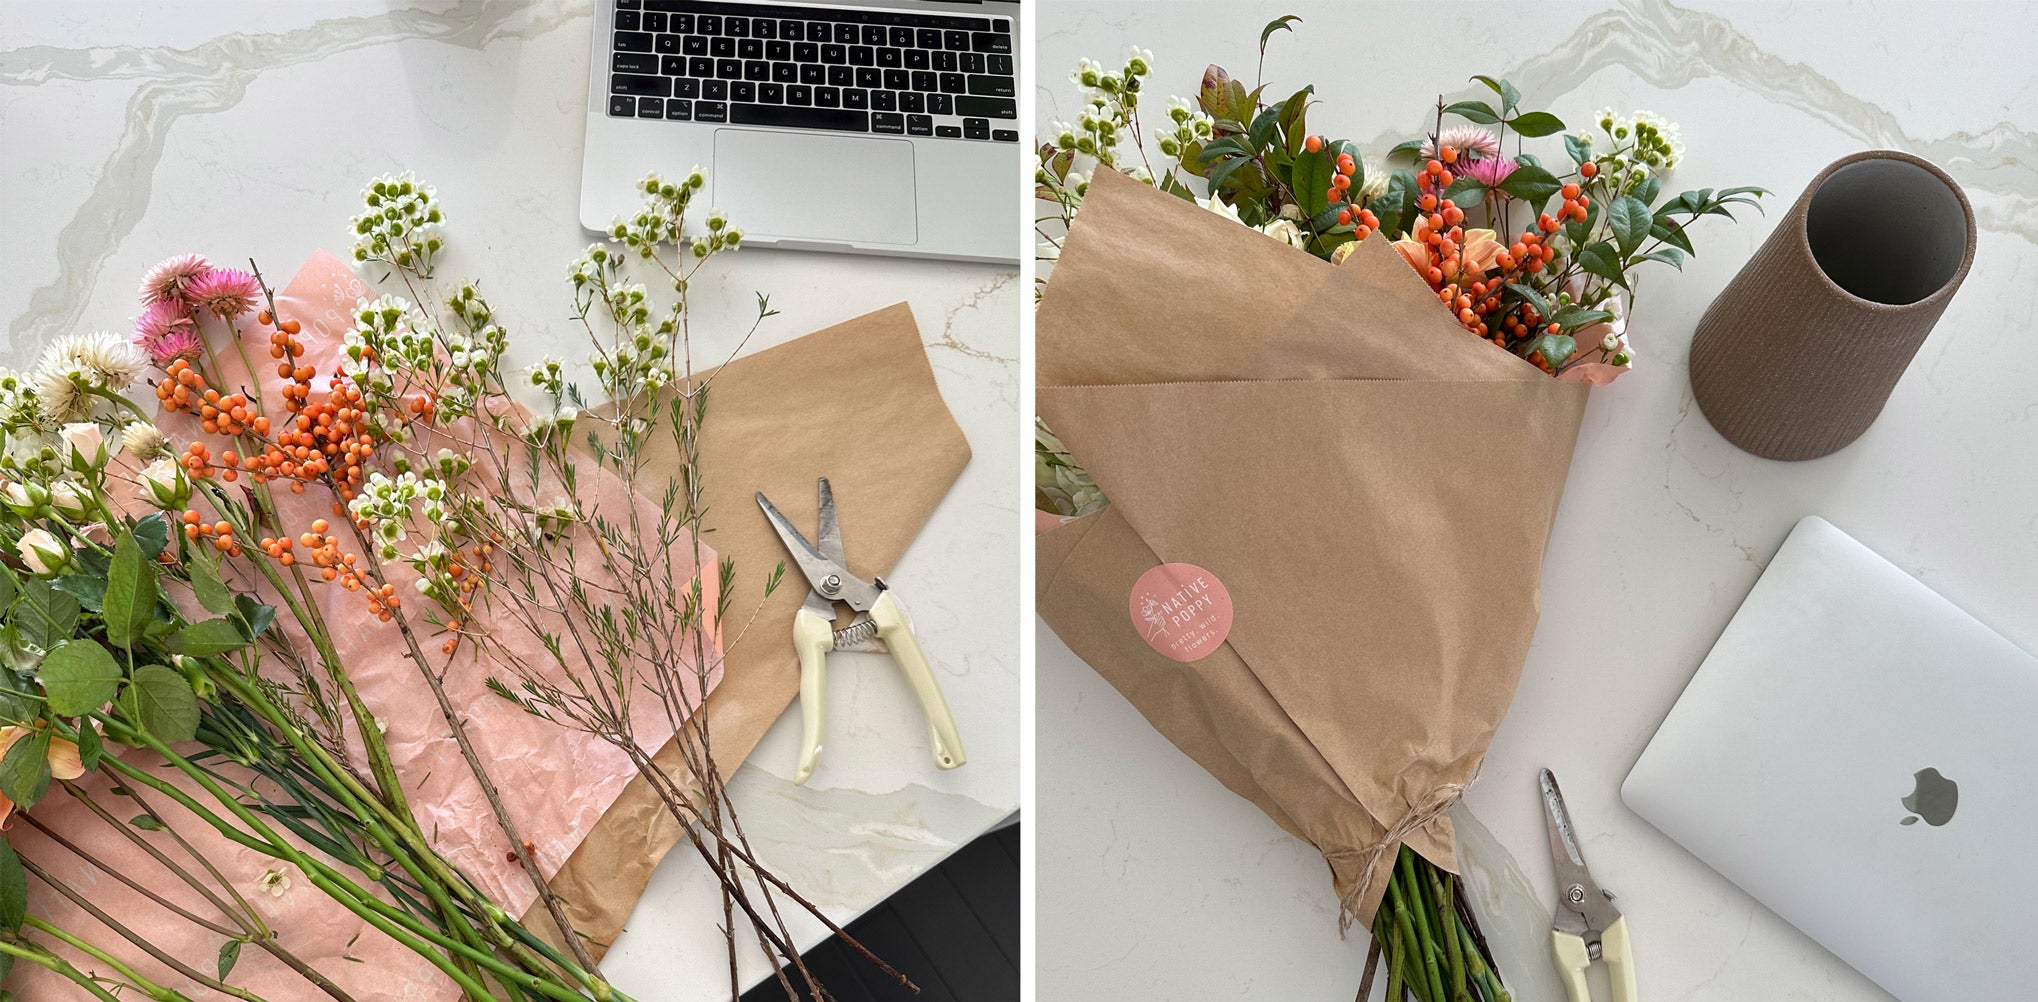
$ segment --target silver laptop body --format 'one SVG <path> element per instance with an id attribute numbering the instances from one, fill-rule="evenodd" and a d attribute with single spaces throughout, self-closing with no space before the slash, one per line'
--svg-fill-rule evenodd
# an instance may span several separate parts
<path id="1" fill-rule="evenodd" d="M 1721 636 L 1624 783 L 1622 797 L 1640 815 L 1778 914 L 1904 1002 L 2032 997 L 2029 955 L 2038 915 L 2038 661 L 1820 518 L 1800 522 Z"/>
<path id="2" fill-rule="evenodd" d="M 724 210 L 751 245 L 1013 264 L 1021 250 L 1019 202 L 1013 193 L 1023 151 L 1017 113 L 1019 4 L 1014 0 L 867 0 L 861 3 L 697 2 L 693 0 L 596 0 L 579 219 L 588 230 L 604 230 L 642 204 L 635 186 L 649 170 L 674 179 L 699 166 L 709 172 L 709 204 Z"/>

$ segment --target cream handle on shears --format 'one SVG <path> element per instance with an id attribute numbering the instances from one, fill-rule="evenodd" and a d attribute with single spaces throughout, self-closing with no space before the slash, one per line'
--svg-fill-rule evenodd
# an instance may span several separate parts
<path id="1" fill-rule="evenodd" d="M 966 757 L 948 704 L 902 608 L 890 591 L 884 591 L 869 610 L 882 639 L 914 690 L 930 728 L 932 754 L 939 769 L 950 770 L 965 764 Z"/>
<path id="2" fill-rule="evenodd" d="M 1601 935 L 1602 959 L 1606 960 L 1614 1002 L 1638 1002 L 1635 971 L 1630 943 L 1623 917 L 1615 920 Z M 1553 931 L 1553 953 L 1558 971 L 1565 983 L 1570 1002 L 1592 1002 L 1585 971 L 1592 963 L 1585 940 L 1581 936 L 1561 931 Z"/>
<path id="3" fill-rule="evenodd" d="M 881 638 L 915 692 L 930 727 L 933 757 L 939 769 L 948 770 L 963 765 L 966 759 L 952 713 L 902 608 L 889 592 L 881 593 L 869 612 Z M 833 622 L 802 606 L 795 616 L 793 636 L 801 667 L 800 697 L 802 720 L 802 743 L 794 783 L 803 784 L 811 777 L 821 754 L 826 702 L 825 659 L 834 646 Z"/>

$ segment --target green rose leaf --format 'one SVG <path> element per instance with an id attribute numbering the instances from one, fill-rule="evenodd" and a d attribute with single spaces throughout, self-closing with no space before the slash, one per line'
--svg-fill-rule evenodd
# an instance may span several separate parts
<path id="1" fill-rule="evenodd" d="M 226 979 L 238 961 L 243 943 L 241 939 L 228 939 L 221 947 L 218 954 L 217 963 L 218 976 L 222 981 Z"/>
<path id="2" fill-rule="evenodd" d="M 1608 213 L 1608 224 L 1623 255 L 1632 255 L 1648 236 L 1653 226 L 1654 221 L 1647 204 L 1633 196 L 1622 196 L 1613 203 Z"/>
<path id="3" fill-rule="evenodd" d="M 1534 138 L 1552 135 L 1562 131 L 1565 127 L 1562 121 L 1552 114 L 1545 112 L 1537 111 L 1524 113 L 1508 121 L 1507 125 L 1523 137 Z"/>
<path id="4" fill-rule="evenodd" d="M 52 778 L 48 757 L 51 739 L 47 730 L 37 730 L 17 739 L 0 760 L 0 791 L 22 809 L 31 807 L 42 799 L 48 788 Z"/>
<path id="5" fill-rule="evenodd" d="M 1592 159 L 1591 147 L 1588 142 L 1581 137 L 1574 135 L 1566 135 L 1563 140 L 1566 151 L 1575 164 L 1582 164 Z"/>
<path id="6" fill-rule="evenodd" d="M 244 594 L 235 595 L 235 611 L 245 625 L 247 638 L 251 640 L 258 638 L 273 622 L 276 612 L 275 607 L 261 603 Z"/>
<path id="7" fill-rule="evenodd" d="M 1623 288 L 1627 288 L 1627 282 L 1619 262 L 1615 248 L 1608 242 L 1602 241 L 1580 249 L 1575 256 L 1576 262 L 1589 273 L 1605 279 Z"/>
<path id="8" fill-rule="evenodd" d="M 156 512 L 134 521 L 131 531 L 141 548 L 143 555 L 150 560 L 155 560 L 167 547 L 169 535 L 169 526 L 166 516 L 161 512 Z"/>
<path id="9" fill-rule="evenodd" d="M 23 586 L 21 597 L 15 608 L 14 622 L 22 642 L 46 649 L 72 637 L 76 629 L 81 606 L 76 597 L 58 590 L 42 579 L 32 579 Z"/>
<path id="10" fill-rule="evenodd" d="M 170 744 L 191 740 L 195 736 L 199 722 L 199 705 L 189 682 L 178 672 L 162 665 L 149 665 L 137 669 L 132 680 L 119 698 L 122 711 L 157 739 Z"/>
<path id="11" fill-rule="evenodd" d="M 89 721 L 82 721 L 79 726 L 77 744 L 82 767 L 88 772 L 95 770 L 104 752 L 102 737 L 97 728 Z"/>
<path id="12" fill-rule="evenodd" d="M 76 716 L 85 714 L 114 699 L 124 673 L 107 649 L 94 640 L 79 638 L 70 640 L 51 650 L 39 670 L 38 679 L 44 687 L 50 711 L 62 716 Z"/>
<path id="13" fill-rule="evenodd" d="M 1537 210 L 1562 188 L 1562 184 L 1545 168 L 1534 165 L 1521 165 L 1501 182 L 1500 189 L 1511 197 L 1523 201 Z"/>
<path id="14" fill-rule="evenodd" d="M 116 542 L 108 577 L 102 615 L 109 641 L 124 648 L 132 647 L 153 617 L 159 589 L 154 562 L 143 557 L 140 545 L 131 533 L 123 532 Z"/>
<path id="15" fill-rule="evenodd" d="M 1472 79 L 1485 85 L 1502 98 L 1502 111 L 1513 111 L 1519 104 L 1521 95 L 1516 87 L 1509 81 L 1485 75 L 1475 75 Z"/>
<path id="16" fill-rule="evenodd" d="M 1539 352 L 1552 367 L 1560 367 L 1576 353 L 1576 340 L 1568 334 L 1544 334 L 1531 341 L 1531 353 Z"/>
<path id="17" fill-rule="evenodd" d="M 26 919 L 26 901 L 27 891 L 25 870 L 15 851 L 4 840 L 0 840 L 0 925 L 11 931 L 19 931 Z"/>
<path id="18" fill-rule="evenodd" d="M 84 610 L 97 612 L 103 609 L 107 582 L 105 576 L 89 573 L 68 574 L 53 580 L 56 588 L 78 599 Z"/>
<path id="19" fill-rule="evenodd" d="M 227 653 L 247 647 L 252 642 L 234 620 L 222 617 L 203 621 L 186 627 L 172 637 L 168 646 L 173 652 L 193 656 L 209 656 Z"/>
<path id="20" fill-rule="evenodd" d="M 193 557 L 186 563 L 195 597 L 205 609 L 217 615 L 226 615 L 233 611 L 233 596 L 224 584 L 218 572 L 217 558 L 209 552 L 207 547 L 193 547 Z"/>
<path id="21" fill-rule="evenodd" d="M 1459 177 L 1444 191 L 1444 197 L 1451 200 L 1461 209 L 1470 208 L 1479 204 L 1484 200 L 1488 186 L 1482 182 L 1468 177 Z"/>
<path id="22" fill-rule="evenodd" d="M 1479 124 L 1497 124 L 1501 118 L 1487 103 L 1479 101 L 1465 101 L 1452 104 L 1444 109 L 1444 113 L 1458 116 Z"/>
<path id="23" fill-rule="evenodd" d="M 1297 157 L 1294 165 L 1291 185 L 1298 204 L 1305 218 L 1313 217 L 1323 212 L 1328 206 L 1327 194 L 1335 168 L 1328 151 L 1320 151 L 1314 154 L 1304 153 Z"/>

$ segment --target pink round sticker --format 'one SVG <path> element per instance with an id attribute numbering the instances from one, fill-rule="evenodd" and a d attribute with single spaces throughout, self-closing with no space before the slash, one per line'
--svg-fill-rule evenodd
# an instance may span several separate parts
<path id="1" fill-rule="evenodd" d="M 1167 563 L 1148 570 L 1137 580 L 1130 593 L 1129 609 L 1132 622 L 1141 637 L 1160 654 L 1182 663 L 1194 662 L 1212 653 L 1227 637 L 1233 621 L 1233 605 L 1227 589 L 1213 574 L 1201 567 L 1185 563 Z"/>

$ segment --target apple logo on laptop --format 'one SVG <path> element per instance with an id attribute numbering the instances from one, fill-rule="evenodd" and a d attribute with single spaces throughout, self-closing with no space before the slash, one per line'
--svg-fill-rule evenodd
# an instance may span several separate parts
<path id="1" fill-rule="evenodd" d="M 1912 813 L 1899 822 L 1904 825 L 1914 824 L 1921 818 L 1932 826 L 1943 826 L 1951 820 L 1957 808 L 1958 784 L 1942 775 L 1934 768 L 1929 767 L 1914 773 L 1915 787 L 1912 793 L 1901 798 L 1901 805 Z"/>

